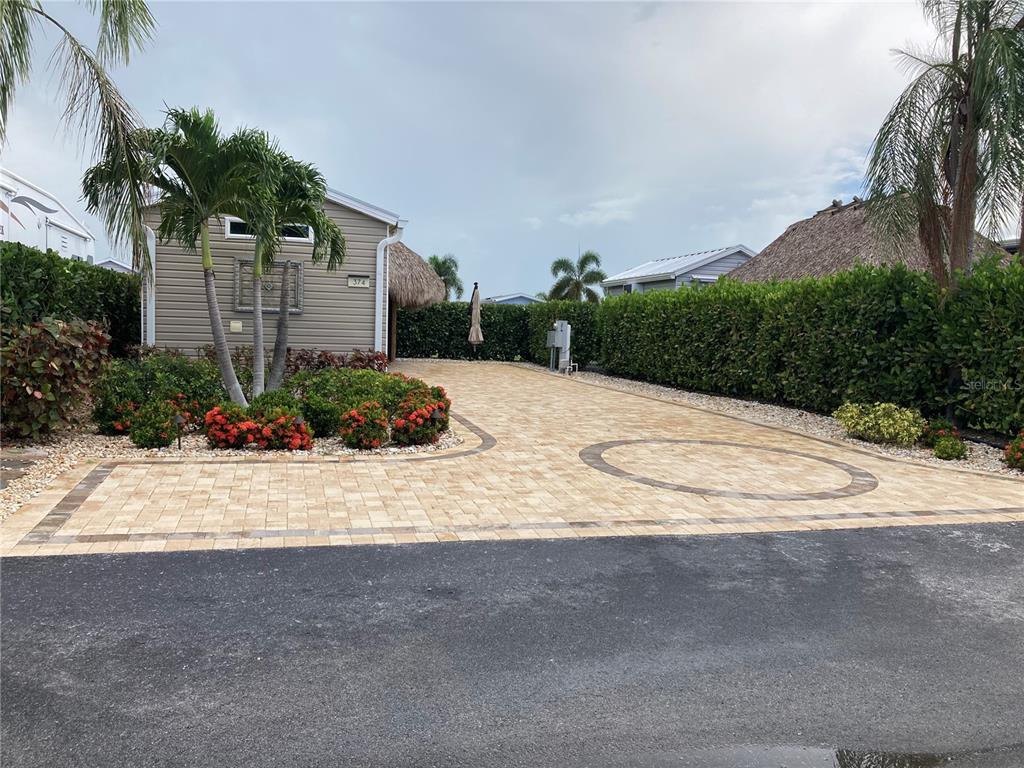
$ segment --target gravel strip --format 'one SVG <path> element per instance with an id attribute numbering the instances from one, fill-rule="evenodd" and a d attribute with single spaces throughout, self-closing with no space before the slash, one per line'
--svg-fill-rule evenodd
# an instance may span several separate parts
<path id="1" fill-rule="evenodd" d="M 241 456 L 253 458 L 278 456 L 284 452 L 249 449 L 209 449 L 205 436 L 197 433 L 183 435 L 181 452 L 175 446 L 163 449 L 141 449 L 134 446 L 126 436 L 108 436 L 82 431 L 65 431 L 55 435 L 45 442 L 32 444 L 5 440 L 4 449 L 16 449 L 9 454 L 13 457 L 33 459 L 34 463 L 19 477 L 11 479 L 7 487 L 0 491 L 0 520 L 4 519 L 45 489 L 59 476 L 75 467 L 81 461 L 99 459 L 197 459 Z M 437 443 L 423 446 L 386 446 L 379 449 L 362 451 L 348 448 L 340 438 L 324 438 L 315 440 L 313 450 L 308 452 L 295 451 L 295 457 L 367 455 L 387 456 L 448 450 L 463 444 L 464 438 L 453 427 L 440 435 Z M 17 449 L 26 449 L 26 454 L 15 454 Z"/>
<path id="2" fill-rule="evenodd" d="M 967 469 L 1008 476 L 1024 478 L 1024 472 L 1009 468 L 1002 460 L 1002 451 L 982 443 L 967 440 L 968 458 L 961 460 L 943 460 L 935 458 L 929 449 L 918 447 L 902 447 L 876 444 L 848 437 L 834 418 L 790 407 L 693 392 L 587 371 L 574 373 L 572 378 L 605 386 L 615 389 L 694 406 L 770 425 L 780 426 L 812 436 L 836 441 L 886 456 L 909 459 L 938 467 Z M 514 365 L 550 374 L 545 367 L 520 361 Z"/>

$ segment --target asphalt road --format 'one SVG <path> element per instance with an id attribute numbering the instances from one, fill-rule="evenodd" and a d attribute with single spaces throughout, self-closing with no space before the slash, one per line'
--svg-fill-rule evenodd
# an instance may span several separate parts
<path id="1" fill-rule="evenodd" d="M 1024 766 L 1024 525 L 893 528 L 829 533 L 441 544 L 4 559 L 2 566 L 2 765 L 15 766 L 538 766 L 868 766 L 863 751 L 966 753 L 943 765 Z M 891 766 L 933 766 L 932 758 L 892 757 Z"/>

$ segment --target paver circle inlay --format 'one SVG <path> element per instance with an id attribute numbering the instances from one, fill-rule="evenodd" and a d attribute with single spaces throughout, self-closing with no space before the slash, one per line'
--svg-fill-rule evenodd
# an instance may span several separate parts
<path id="1" fill-rule="evenodd" d="M 794 450 L 724 441 L 691 439 L 654 438 L 650 439 L 615 440 L 594 444 L 583 448 L 579 454 L 581 460 L 589 466 L 607 474 L 653 487 L 698 495 L 756 500 L 791 501 L 836 499 L 859 495 L 874 490 L 878 485 L 878 479 L 868 471 L 842 461 Z M 790 492 L 733 490 L 728 488 L 710 488 L 672 482 L 631 472 L 609 462 L 605 457 L 605 453 L 616 448 L 639 445 L 676 445 L 742 449 L 741 456 L 744 462 L 749 462 L 751 473 L 758 474 L 758 468 L 764 464 L 764 457 L 755 453 L 768 453 L 822 463 L 849 476 L 849 482 L 841 487 L 819 491 L 810 492 L 794 490 Z"/>

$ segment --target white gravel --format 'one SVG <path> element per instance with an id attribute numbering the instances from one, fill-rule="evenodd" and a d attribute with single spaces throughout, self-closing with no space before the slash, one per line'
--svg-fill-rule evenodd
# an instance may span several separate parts
<path id="1" fill-rule="evenodd" d="M 47 487 L 58 477 L 84 460 L 99 459 L 141 459 L 152 458 L 173 459 L 182 458 L 197 459 L 236 456 L 271 458 L 280 457 L 285 451 L 260 451 L 253 449 L 213 449 L 208 446 L 205 436 L 200 433 L 183 434 L 181 451 L 176 445 L 163 449 L 140 449 L 133 445 L 127 436 L 105 436 L 92 432 L 67 430 L 54 435 L 44 442 L 32 444 L 15 441 L 5 441 L 3 447 L 4 456 L 14 459 L 26 459 L 35 461 L 22 476 L 10 480 L 8 486 L 0 491 L 0 520 L 4 519 Z M 312 452 L 296 451 L 288 454 L 295 457 L 369 455 L 386 456 L 446 450 L 460 446 L 465 440 L 453 427 L 440 435 L 437 443 L 423 446 L 385 446 L 379 449 L 362 451 L 348 448 L 340 438 L 316 438 Z"/>

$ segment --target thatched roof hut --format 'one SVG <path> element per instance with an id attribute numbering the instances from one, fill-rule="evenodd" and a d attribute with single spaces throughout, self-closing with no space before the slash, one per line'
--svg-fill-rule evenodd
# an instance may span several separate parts
<path id="1" fill-rule="evenodd" d="M 388 337 L 388 351 L 389 359 L 394 359 L 396 350 L 397 316 L 397 308 L 407 308 L 411 309 L 425 307 L 441 301 L 445 298 L 445 287 L 442 280 L 425 260 L 402 242 L 395 242 L 388 247 L 389 260 L 388 289 L 389 322 Z"/>
<path id="2" fill-rule="evenodd" d="M 402 242 L 398 242 L 389 246 L 389 303 L 404 308 L 418 308 L 428 306 L 443 300 L 445 296 L 445 287 L 443 281 L 426 261 Z"/>
<path id="3" fill-rule="evenodd" d="M 884 266 L 902 263 L 913 271 L 928 271 L 930 267 L 926 253 L 916 235 L 897 247 L 878 234 L 868 218 L 863 201 L 855 197 L 852 202 L 845 205 L 838 201 L 811 217 L 793 224 L 779 237 L 746 263 L 729 273 L 728 277 L 745 282 L 760 282 L 808 277 L 819 277 L 853 268 L 857 264 Z M 998 250 L 998 245 L 978 235 L 978 253 Z"/>

